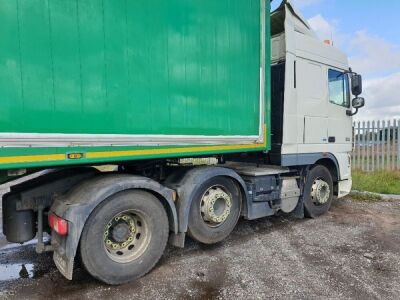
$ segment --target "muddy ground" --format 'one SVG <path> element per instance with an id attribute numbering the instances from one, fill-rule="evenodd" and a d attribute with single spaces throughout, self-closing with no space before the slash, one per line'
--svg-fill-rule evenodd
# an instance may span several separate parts
<path id="1" fill-rule="evenodd" d="M 60 275 L 52 263 L 50 254 L 37 256 L 32 245 L 20 246 L 4 246 L 4 237 L 0 237 L 0 297 L 11 299 L 176 299 L 262 299 L 270 298 L 323 299 L 400 299 L 400 201 L 389 201 L 370 203 L 360 203 L 348 199 L 336 201 L 330 213 L 317 220 L 298 220 L 285 217 L 268 218 L 252 222 L 242 220 L 232 235 L 226 242 L 213 246 L 204 246 L 190 240 L 186 249 L 168 248 L 167 252 L 153 272 L 136 282 L 118 287 L 111 287 L 103 285 L 90 278 L 84 270 L 78 268 L 74 281 L 69 282 Z"/>

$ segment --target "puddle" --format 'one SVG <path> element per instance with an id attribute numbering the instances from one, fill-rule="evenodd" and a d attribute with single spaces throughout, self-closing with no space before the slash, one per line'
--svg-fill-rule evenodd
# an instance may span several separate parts
<path id="1" fill-rule="evenodd" d="M 24 278 L 34 278 L 35 276 L 34 264 L 7 264 L 5 265 L 0 265 L 0 281 L 6 281 Z"/>
<path id="2" fill-rule="evenodd" d="M 52 262 L 51 255 L 49 254 L 38 255 L 35 251 L 34 246 L 37 242 L 37 240 L 32 240 L 23 244 L 10 244 L 2 245 L 2 240 L 0 236 L 0 283 L 21 279 L 26 279 L 30 278 L 35 279 L 42 276 L 49 271 Z"/>

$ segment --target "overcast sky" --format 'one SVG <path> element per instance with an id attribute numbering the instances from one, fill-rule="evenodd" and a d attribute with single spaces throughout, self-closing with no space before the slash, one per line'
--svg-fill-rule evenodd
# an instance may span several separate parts
<path id="1" fill-rule="evenodd" d="M 353 70 L 363 75 L 364 81 L 364 92 L 362 96 L 366 98 L 367 104 L 355 118 L 360 119 L 385 119 L 400 118 L 400 96 L 399 92 L 400 86 L 400 0 L 385 0 L 379 1 L 361 0 L 291 0 L 306 19 L 321 39 L 333 39 L 334 45 L 348 54 L 351 66 Z M 277 7 L 281 1 L 275 0 L 272 4 L 273 8 Z"/>

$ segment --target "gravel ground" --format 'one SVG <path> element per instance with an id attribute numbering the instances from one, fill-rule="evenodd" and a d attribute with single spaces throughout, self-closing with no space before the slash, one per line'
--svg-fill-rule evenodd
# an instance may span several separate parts
<path id="1" fill-rule="evenodd" d="M 370 203 L 361 203 L 348 199 L 336 201 L 331 210 L 327 215 L 315 220 L 298 220 L 285 217 L 275 217 L 252 221 L 242 220 L 230 238 L 218 245 L 206 246 L 190 241 L 185 249 L 169 248 L 155 270 L 145 277 L 133 283 L 118 287 L 105 286 L 90 278 L 85 271 L 78 269 L 74 281 L 70 282 L 63 278 L 53 266 L 50 254 L 36 256 L 32 245 L 0 249 L 0 297 L 11 299 L 96 299 L 230 299 L 235 298 L 244 299 L 327 299 L 399 299 L 400 291 L 400 201 L 386 201 Z"/>

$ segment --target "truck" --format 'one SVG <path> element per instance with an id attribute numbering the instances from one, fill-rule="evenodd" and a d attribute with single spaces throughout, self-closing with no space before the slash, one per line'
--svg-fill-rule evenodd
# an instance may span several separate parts
<path id="1" fill-rule="evenodd" d="M 271 14 L 269 0 L 134 0 L 36 0 L 26 1 L 10 0 L 0 2 L 1 27 L 0 64 L 0 183 L 10 185 L 10 191 L 2 196 L 3 232 L 9 242 L 22 244 L 34 240 L 37 253 L 52 252 L 55 265 L 67 279 L 72 280 L 76 263 L 81 263 L 91 276 L 107 284 L 116 285 L 132 281 L 147 274 L 161 258 L 168 243 L 183 248 L 187 238 L 206 244 L 220 243 L 232 232 L 240 218 L 251 220 L 281 214 L 315 218 L 329 211 L 334 197 L 341 198 L 351 191 L 352 116 L 364 105 L 361 76 L 351 70 L 346 56 L 328 41 L 322 42 L 290 1 L 285 1 Z"/>

